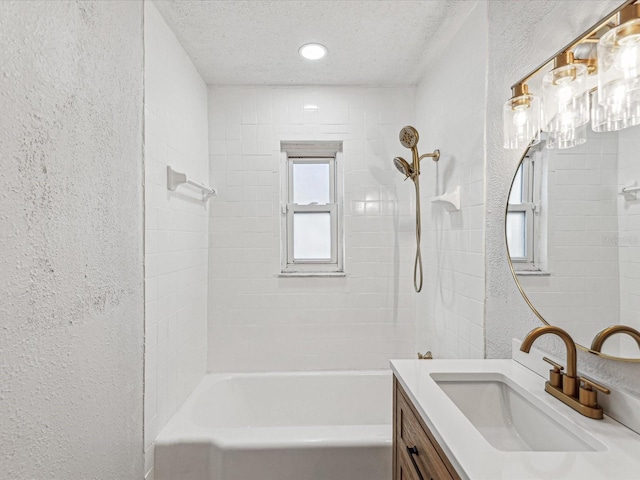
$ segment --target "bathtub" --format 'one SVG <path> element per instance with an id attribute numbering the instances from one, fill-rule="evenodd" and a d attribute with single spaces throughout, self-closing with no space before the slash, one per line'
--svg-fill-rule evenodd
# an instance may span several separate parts
<path id="1" fill-rule="evenodd" d="M 390 371 L 367 371 L 341 372 L 241 374 L 211 374 L 204 377 L 189 398 L 156 439 L 154 460 L 155 480 L 387 480 L 391 478 L 392 444 L 392 377 Z"/>

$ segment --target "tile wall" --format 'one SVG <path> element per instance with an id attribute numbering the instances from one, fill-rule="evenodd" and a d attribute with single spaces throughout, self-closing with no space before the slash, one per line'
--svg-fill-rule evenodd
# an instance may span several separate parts
<path id="1" fill-rule="evenodd" d="M 418 347 L 422 350 L 431 350 L 436 358 L 484 358 L 484 301 L 485 297 L 484 264 L 484 167 L 485 77 L 486 65 L 487 31 L 486 7 L 484 2 L 479 2 L 470 10 L 466 20 L 436 61 L 431 64 L 417 90 L 417 125 L 421 135 L 419 145 L 420 153 L 440 149 L 441 157 L 437 165 L 429 160 L 423 161 L 421 177 L 422 222 L 423 230 L 422 248 L 425 267 L 424 290 L 417 298 L 416 318 Z M 461 191 L 461 210 L 449 213 L 442 206 L 430 203 L 434 197 L 452 191 L 459 186 Z M 465 65 L 464 74 L 460 73 L 460 65 Z"/>
<path id="2" fill-rule="evenodd" d="M 180 187 L 174 192 L 168 191 L 166 184 L 166 169 L 168 165 L 200 183 L 207 183 L 209 176 L 207 128 L 207 88 L 191 61 L 152 3 L 145 2 L 145 311 L 145 472 L 148 479 L 153 477 L 153 440 L 206 372 L 208 224 L 208 209 L 199 192 L 189 187 Z"/>
<path id="3" fill-rule="evenodd" d="M 220 188 L 220 196 L 211 203 L 209 278 L 209 370 L 225 372 L 388 368 L 389 359 L 414 356 L 415 299 L 411 280 L 414 243 L 414 211 L 413 188 L 393 167 L 392 158 L 410 153 L 398 141 L 399 128 L 414 121 L 414 88 L 304 87 L 210 87 L 209 92 L 209 125 L 211 182 Z M 344 174 L 345 278 L 280 278 L 280 140 L 339 140 L 344 142 Z"/>

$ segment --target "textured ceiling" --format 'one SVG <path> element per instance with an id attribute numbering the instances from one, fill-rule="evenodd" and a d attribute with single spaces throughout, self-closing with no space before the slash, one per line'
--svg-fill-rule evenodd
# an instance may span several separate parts
<path id="1" fill-rule="evenodd" d="M 311 1 L 269 0 L 154 0 L 156 5 L 208 84 L 229 85 L 412 85 L 418 82 L 429 60 L 445 42 L 449 40 L 473 3 L 469 1 L 435 0 L 317 0 Z M 330 53 L 322 60 L 313 62 L 302 59 L 297 53 L 300 45 L 311 42 L 323 43 Z"/>

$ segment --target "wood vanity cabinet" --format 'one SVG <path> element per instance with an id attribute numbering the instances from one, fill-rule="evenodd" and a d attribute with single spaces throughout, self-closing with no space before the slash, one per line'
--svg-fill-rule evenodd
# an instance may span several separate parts
<path id="1" fill-rule="evenodd" d="M 440 446 L 424 423 L 394 375 L 393 413 L 393 480 L 461 480 Z"/>

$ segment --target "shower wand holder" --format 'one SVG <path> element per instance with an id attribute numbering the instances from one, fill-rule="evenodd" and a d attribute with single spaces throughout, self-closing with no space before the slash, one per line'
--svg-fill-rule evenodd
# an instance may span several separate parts
<path id="1" fill-rule="evenodd" d="M 431 158 L 434 162 L 438 162 L 440 157 L 440 151 L 441 150 L 437 149 L 432 153 L 424 154 L 420 156 L 418 160 L 420 161 L 424 159 L 425 158 Z"/>
<path id="2" fill-rule="evenodd" d="M 447 211 L 452 212 L 460 210 L 460 186 L 457 186 L 455 190 L 436 197 L 431 200 L 432 203 L 442 205 Z"/>

